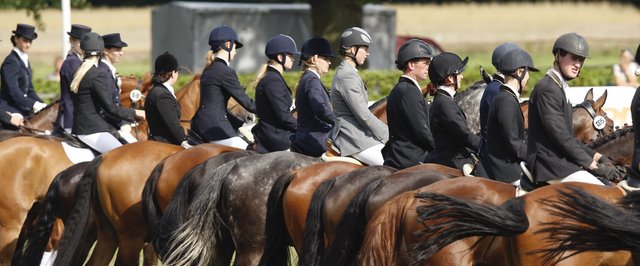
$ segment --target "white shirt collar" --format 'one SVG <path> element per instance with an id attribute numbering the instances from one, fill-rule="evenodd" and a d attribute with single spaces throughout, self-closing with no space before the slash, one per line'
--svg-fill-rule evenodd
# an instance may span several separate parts
<path id="1" fill-rule="evenodd" d="M 520 95 L 517 89 L 513 88 L 511 85 L 507 84 L 502 84 L 507 87 L 511 90 L 518 100 L 519 103 L 520 101 Z"/>
<path id="2" fill-rule="evenodd" d="M 109 68 L 112 74 L 112 77 L 115 78 L 116 76 L 116 68 L 107 60 L 103 58 L 102 60 L 101 58 L 101 62 L 104 62 Z"/>
<path id="3" fill-rule="evenodd" d="M 569 86 L 567 82 L 564 79 L 560 73 L 555 68 L 551 68 L 546 74 L 553 73 L 555 77 L 559 79 L 558 81 L 559 81 L 563 89 L 565 89 L 569 88 Z"/>
<path id="4" fill-rule="evenodd" d="M 306 69 L 308 70 L 315 74 L 319 79 L 321 78 L 320 74 L 313 69 L 309 68 L 310 69 Z"/>
<path id="5" fill-rule="evenodd" d="M 164 82 L 163 84 L 171 93 L 174 97 L 175 99 L 176 97 L 175 92 L 173 87 L 168 82 Z"/>
<path id="6" fill-rule="evenodd" d="M 230 65 L 229 61 L 225 58 L 221 56 L 216 56 L 216 58 L 222 59 L 225 63 L 228 67 Z"/>
<path id="7" fill-rule="evenodd" d="M 402 77 L 404 77 L 412 81 L 416 86 L 421 93 L 422 91 L 420 90 L 420 86 L 419 84 L 416 80 L 411 77 L 407 75 L 402 75 Z"/>
<path id="8" fill-rule="evenodd" d="M 28 68 L 29 66 L 28 55 L 27 53 L 23 53 L 21 50 L 16 47 L 13 48 L 13 49 L 17 54 L 23 62 L 26 67 Z"/>
<path id="9" fill-rule="evenodd" d="M 456 92 L 454 89 L 449 86 L 440 85 L 437 89 L 442 90 L 446 92 L 450 95 L 451 95 L 451 97 L 455 96 Z"/>

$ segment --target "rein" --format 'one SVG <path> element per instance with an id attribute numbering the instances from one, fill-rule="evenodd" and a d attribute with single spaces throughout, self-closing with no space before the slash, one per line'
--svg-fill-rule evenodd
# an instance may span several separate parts
<path id="1" fill-rule="evenodd" d="M 21 125 L 23 126 L 19 126 L 19 128 L 20 128 L 33 132 L 45 134 L 47 135 L 51 133 L 46 131 L 48 130 L 43 130 L 27 126 Z"/>

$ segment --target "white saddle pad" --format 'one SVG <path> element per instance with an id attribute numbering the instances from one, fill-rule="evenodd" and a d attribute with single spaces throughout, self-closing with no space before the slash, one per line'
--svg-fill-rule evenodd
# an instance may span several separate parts
<path id="1" fill-rule="evenodd" d="M 66 154 L 70 161 L 75 164 L 82 162 L 87 162 L 93 160 L 95 157 L 93 153 L 90 149 L 79 148 L 73 147 L 69 145 L 65 142 L 61 143 Z"/>

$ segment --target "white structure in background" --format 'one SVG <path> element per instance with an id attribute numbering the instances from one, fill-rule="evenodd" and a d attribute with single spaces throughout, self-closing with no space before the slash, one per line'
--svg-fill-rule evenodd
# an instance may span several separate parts
<path id="1" fill-rule="evenodd" d="M 171 2 L 154 9 L 152 15 L 152 60 L 162 53 L 166 51 L 176 55 L 182 65 L 186 66 L 195 72 L 200 72 L 204 65 L 204 56 L 209 49 L 208 38 L 211 29 L 220 25 L 227 25 L 235 29 L 241 42 L 245 45 L 239 52 L 232 65 L 239 72 L 255 72 L 266 60 L 264 53 L 264 47 L 269 38 L 280 33 L 289 35 L 294 39 L 300 48 L 303 42 L 312 36 L 312 26 L 310 4 L 207 3 L 195 2 Z M 373 36 L 375 45 L 370 50 L 371 55 L 368 60 L 370 69 L 390 69 L 394 67 L 395 47 L 395 10 L 381 6 L 365 5 L 363 12 L 363 27 Z M 338 44 L 331 44 L 334 48 Z"/>
<path id="2" fill-rule="evenodd" d="M 595 87 L 570 87 L 565 90 L 568 99 L 574 106 L 583 102 L 585 96 L 589 89 L 593 88 L 594 100 L 598 99 L 603 94 L 606 89 L 607 93 L 607 98 L 603 110 L 608 114 L 606 115 L 614 121 L 614 126 L 618 126 L 622 127 L 625 123 L 631 126 L 632 122 L 630 107 L 631 103 L 637 88 L 617 86 L 597 86 Z"/>
<path id="3" fill-rule="evenodd" d="M 67 32 L 68 31 L 70 31 L 71 27 L 71 13 L 70 0 L 61 0 L 62 20 L 62 55 L 63 61 L 66 57 L 67 53 L 70 49 L 70 45 L 68 40 L 69 38 Z"/>

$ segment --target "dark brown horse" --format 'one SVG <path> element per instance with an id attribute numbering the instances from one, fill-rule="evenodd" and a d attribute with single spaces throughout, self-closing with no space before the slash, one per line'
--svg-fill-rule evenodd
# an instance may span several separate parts
<path id="1" fill-rule="evenodd" d="M 34 203 L 43 199 L 51 182 L 58 173 L 73 164 L 67 158 L 60 142 L 44 139 L 28 137 L 14 137 L 0 142 L 0 169 L 2 169 L 3 186 L 5 190 L 0 197 L 0 264 L 5 265 L 10 263 L 15 247 L 17 238 L 29 212 Z"/>
<path id="2" fill-rule="evenodd" d="M 625 127 L 617 130 L 612 133 L 602 136 L 587 145 L 588 147 L 600 153 L 610 157 L 614 161 L 616 165 L 630 165 L 632 160 L 634 143 L 634 130 L 633 126 L 625 126 Z"/>
<path id="3" fill-rule="evenodd" d="M 169 241 L 170 248 L 164 263 L 171 265 L 211 265 L 215 264 L 226 265 L 230 264 L 232 252 L 236 251 L 234 265 L 253 265 L 257 264 L 263 249 L 264 241 L 264 231 L 266 211 L 266 203 L 269 191 L 277 179 L 291 174 L 296 170 L 319 162 L 319 159 L 289 152 L 275 152 L 266 154 L 243 157 L 229 162 L 219 167 L 212 177 L 204 178 L 205 182 L 200 188 L 198 193 L 189 207 L 189 216 L 184 224 L 176 231 Z"/>
<path id="4" fill-rule="evenodd" d="M 540 188 L 523 196 L 509 201 L 499 206 L 485 202 L 481 204 L 470 202 L 468 197 L 464 195 L 453 197 L 432 193 L 420 193 L 418 197 L 427 200 L 415 209 L 420 217 L 418 224 L 414 222 L 408 224 L 405 232 L 413 232 L 420 231 L 420 238 L 405 244 L 417 244 L 414 251 L 414 261 L 421 261 L 430 257 L 439 249 L 455 241 L 473 236 L 506 236 L 510 237 L 501 250 L 507 255 L 510 262 L 516 265 L 592 265 L 629 265 L 631 258 L 629 252 L 584 252 L 560 261 L 553 258 L 560 253 L 551 252 L 549 256 L 545 251 L 551 251 L 558 248 L 558 242 L 548 240 L 558 231 L 540 230 L 551 224 L 566 224 L 568 217 L 560 216 L 547 207 L 551 204 L 557 205 L 562 201 L 556 200 L 575 188 L 579 188 L 599 197 L 611 203 L 619 201 L 625 195 L 620 188 L 600 186 L 582 183 L 566 182 Z"/>
<path id="5" fill-rule="evenodd" d="M 333 264 L 348 265 L 356 255 L 363 237 L 367 221 L 367 212 L 377 208 L 379 204 L 383 203 L 394 196 L 404 191 L 423 186 L 441 180 L 464 175 L 459 170 L 435 164 L 424 164 L 401 170 L 389 175 L 384 175 L 361 186 L 355 186 L 349 183 L 341 183 L 339 177 L 331 190 L 320 203 L 314 203 L 322 208 L 321 216 L 322 220 L 315 219 L 319 208 L 310 207 L 309 213 L 314 214 L 307 217 L 305 229 L 305 247 L 301 255 L 301 262 L 305 265 L 328 265 Z M 315 192 L 320 195 L 314 195 L 314 201 L 322 198 L 321 192 Z M 329 246 L 327 253 L 323 256 L 325 246 Z M 319 187 L 318 191 L 322 191 Z"/>

